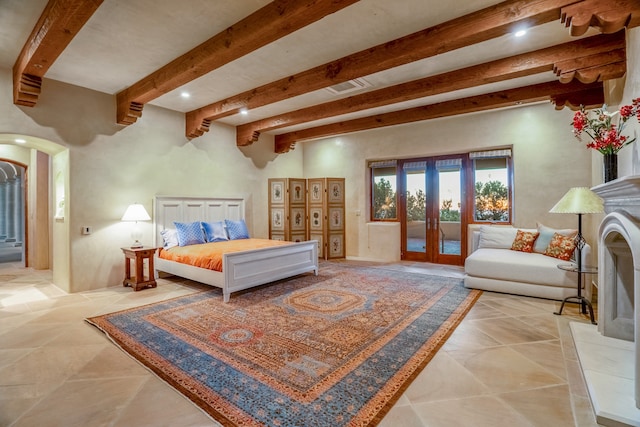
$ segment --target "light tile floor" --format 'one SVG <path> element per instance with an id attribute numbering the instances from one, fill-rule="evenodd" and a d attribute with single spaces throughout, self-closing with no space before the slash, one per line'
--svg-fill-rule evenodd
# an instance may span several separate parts
<path id="1" fill-rule="evenodd" d="M 0 426 L 62 426 L 66 427 L 111 426 L 213 426 L 218 425 L 192 404 L 120 350 L 95 328 L 84 322 L 84 318 L 196 292 L 204 285 L 172 279 L 160 279 L 157 288 L 135 292 L 120 285 L 101 290 L 68 295 L 51 284 L 51 271 L 35 271 L 10 264 L 0 264 Z M 589 322 L 573 303 L 566 306 L 563 316 L 552 315 L 559 302 L 485 292 L 453 334 L 380 423 L 381 427 L 532 426 L 597 426 L 579 366 L 569 328 L 569 321 Z M 400 263 L 381 267 L 424 273 L 463 277 L 461 268 L 418 263 Z"/>

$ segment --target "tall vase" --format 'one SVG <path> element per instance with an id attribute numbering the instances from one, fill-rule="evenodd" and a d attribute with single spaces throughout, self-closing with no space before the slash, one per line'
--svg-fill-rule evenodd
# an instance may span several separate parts
<path id="1" fill-rule="evenodd" d="M 604 154 L 603 159 L 603 165 L 604 167 L 603 172 L 604 182 L 608 182 L 617 179 L 618 175 L 617 166 L 617 154 Z"/>

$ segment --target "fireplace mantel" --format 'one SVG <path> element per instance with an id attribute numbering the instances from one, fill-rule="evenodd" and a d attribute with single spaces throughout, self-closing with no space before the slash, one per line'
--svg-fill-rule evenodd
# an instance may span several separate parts
<path id="1" fill-rule="evenodd" d="M 599 318 L 599 330 L 604 336 L 634 341 L 634 293 L 638 293 L 640 285 L 634 271 L 640 269 L 640 175 L 623 177 L 594 187 L 591 189 L 603 199 L 606 215 L 599 226 L 598 237 L 599 294 L 601 302 L 598 306 Z"/>
<path id="2" fill-rule="evenodd" d="M 600 380 L 581 365 L 583 370 L 598 422 L 604 425 L 640 425 L 640 175 L 629 175 L 594 187 L 591 189 L 603 199 L 605 214 L 598 231 L 598 331 L 609 344 L 602 345 L 602 350 L 611 347 L 607 354 L 599 358 L 602 366 L 596 367 L 602 372 L 618 372 L 612 376 L 600 376 Z M 582 365 L 586 351 L 576 348 Z M 612 348 L 624 348 L 629 350 L 615 352 Z"/>
<path id="3" fill-rule="evenodd" d="M 604 200 L 605 208 L 605 212 L 609 213 L 619 209 L 623 208 L 637 218 L 640 218 L 640 175 L 634 175 L 632 176 L 627 176 L 593 187 L 592 190 Z"/>

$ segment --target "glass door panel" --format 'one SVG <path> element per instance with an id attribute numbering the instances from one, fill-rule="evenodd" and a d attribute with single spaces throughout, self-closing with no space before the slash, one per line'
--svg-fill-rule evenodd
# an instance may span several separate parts
<path id="1" fill-rule="evenodd" d="M 436 160 L 436 168 L 438 187 L 439 206 L 438 217 L 438 250 L 440 255 L 461 255 L 461 238 L 462 234 L 461 219 L 462 194 L 461 187 L 461 170 L 462 164 L 461 159 Z"/>
<path id="2" fill-rule="evenodd" d="M 405 214 L 404 223 L 406 231 L 406 252 L 420 253 L 423 257 L 427 252 L 426 235 L 427 231 L 426 218 L 426 162 L 413 162 L 404 166 L 406 187 L 405 194 Z"/>

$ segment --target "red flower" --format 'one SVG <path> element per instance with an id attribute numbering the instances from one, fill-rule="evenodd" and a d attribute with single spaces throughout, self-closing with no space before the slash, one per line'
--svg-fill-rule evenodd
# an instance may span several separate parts
<path id="1" fill-rule="evenodd" d="M 573 125 L 574 129 L 578 132 L 581 132 L 584 128 L 587 122 L 586 114 L 582 111 L 577 111 L 574 116 L 573 121 Z"/>
<path id="2" fill-rule="evenodd" d="M 632 99 L 632 105 L 628 105 L 622 106 L 618 112 L 612 113 L 608 113 L 606 104 L 600 109 L 594 110 L 595 118 L 590 118 L 588 114 L 583 107 L 575 113 L 572 121 L 573 133 L 578 140 L 581 140 L 581 135 L 584 131 L 592 141 L 586 144 L 587 148 L 595 149 L 604 154 L 615 154 L 626 145 L 635 141 L 635 136 L 632 140 L 621 134 L 627 120 L 635 115 L 640 122 L 640 98 Z"/>
<path id="3" fill-rule="evenodd" d="M 622 107 L 621 106 L 620 113 L 622 118 L 626 118 L 628 119 L 633 113 L 633 107 L 629 105 L 627 105 Z"/>

